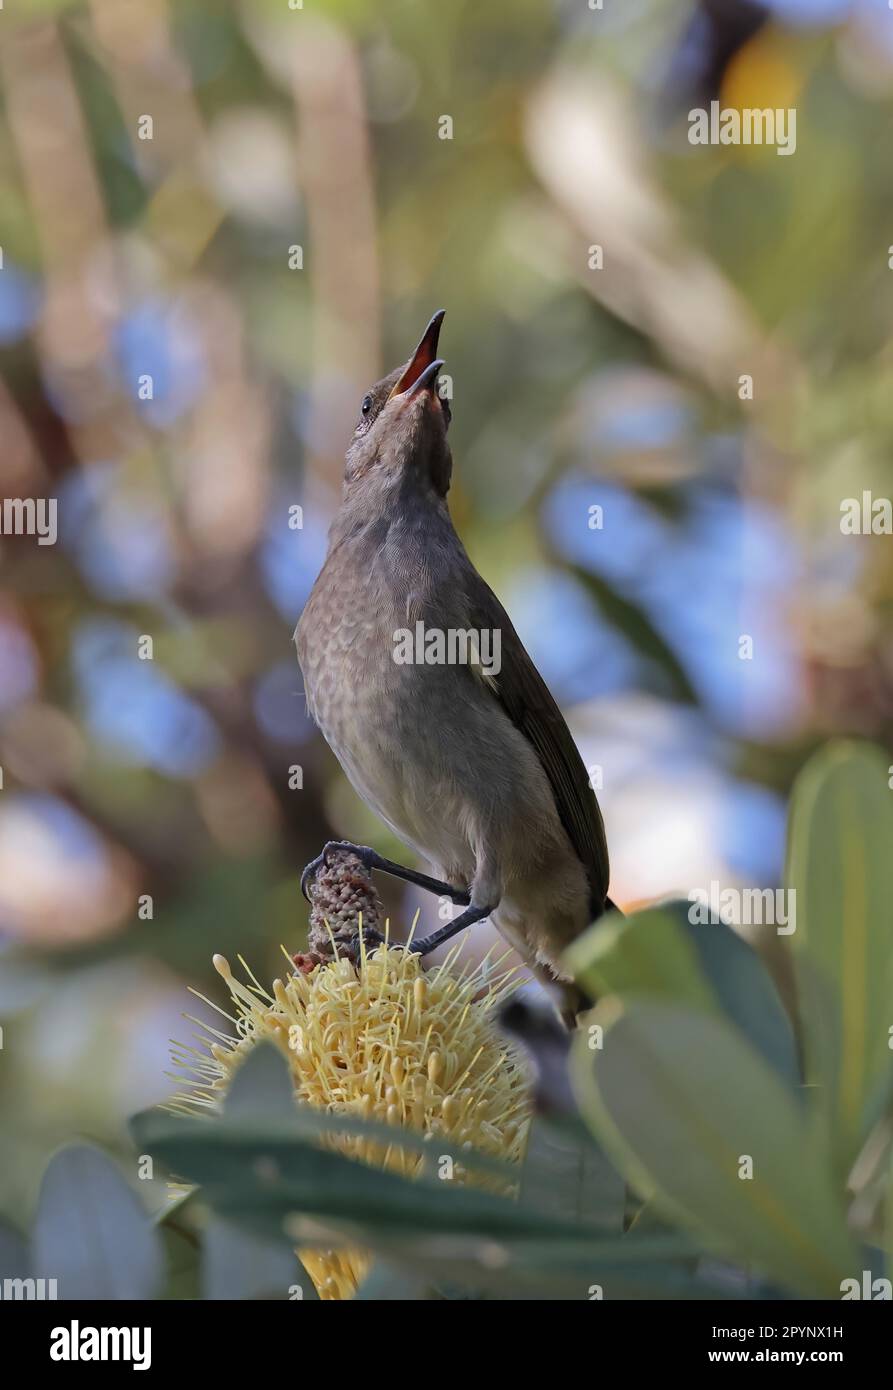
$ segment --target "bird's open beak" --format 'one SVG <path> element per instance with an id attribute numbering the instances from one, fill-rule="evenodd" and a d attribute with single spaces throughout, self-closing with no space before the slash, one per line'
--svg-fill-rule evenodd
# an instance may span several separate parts
<path id="1" fill-rule="evenodd" d="M 410 398 L 424 391 L 436 392 L 437 378 L 439 373 L 444 364 L 444 360 L 437 358 L 424 369 L 405 393 L 406 397 Z"/>
<path id="2" fill-rule="evenodd" d="M 390 395 L 389 399 L 415 388 L 424 389 L 436 381 L 437 372 L 443 364 L 437 357 L 437 349 L 441 325 L 446 312 L 439 309 L 432 317 L 418 345 Z M 422 376 L 427 377 L 436 361 L 437 365 L 431 377 L 422 384 Z"/>

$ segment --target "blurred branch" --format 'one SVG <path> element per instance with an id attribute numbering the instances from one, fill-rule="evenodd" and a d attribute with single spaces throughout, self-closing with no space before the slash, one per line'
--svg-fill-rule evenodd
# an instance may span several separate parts
<path id="1" fill-rule="evenodd" d="M 363 392 L 380 374 L 380 298 L 375 201 L 372 180 L 373 160 L 366 123 L 362 78 L 355 50 L 346 35 L 332 24 L 306 16 L 290 51 L 298 130 L 298 155 L 301 185 L 308 205 L 309 273 L 312 288 L 314 349 L 311 385 L 310 468 L 326 482 L 340 487 L 346 421 L 354 421 Z"/>
<path id="2" fill-rule="evenodd" d="M 595 88 L 589 74 L 564 66 L 556 68 L 535 92 L 529 104 L 525 127 L 526 145 L 537 175 L 567 220 L 574 241 L 568 241 L 567 254 L 583 288 L 615 314 L 654 341 L 670 362 L 723 398 L 734 398 L 740 374 L 758 372 L 773 390 L 789 390 L 794 364 L 766 339 L 748 307 L 710 259 L 690 242 L 681 221 L 646 168 L 635 133 L 639 112 L 603 71 Z M 588 245 L 597 243 L 604 248 L 604 269 L 588 270 Z"/>

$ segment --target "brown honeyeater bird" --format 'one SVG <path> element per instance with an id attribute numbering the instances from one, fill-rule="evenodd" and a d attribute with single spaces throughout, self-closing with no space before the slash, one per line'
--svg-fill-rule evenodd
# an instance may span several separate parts
<path id="1" fill-rule="evenodd" d="M 430 874 L 408 870 L 365 847 L 351 846 L 366 864 L 446 896 L 466 910 L 411 948 L 426 953 L 461 929 L 487 916 L 542 981 L 562 982 L 563 1012 L 569 1018 L 580 1001 L 563 976 L 559 961 L 564 948 L 612 904 L 607 897 L 609 864 L 603 820 L 585 767 L 564 719 L 498 599 L 473 566 L 452 523 L 447 503 L 452 464 L 447 436 L 451 408 L 438 392 L 440 313 L 435 314 L 410 360 L 369 389 L 347 455 L 341 504 L 331 527 L 327 556 L 298 623 L 295 638 L 309 709 L 357 793 L 398 836 L 429 864 Z M 399 643 L 417 632 L 477 634 L 466 644 L 466 660 L 408 660 Z M 319 865 L 331 845 L 305 870 L 302 886 Z"/>

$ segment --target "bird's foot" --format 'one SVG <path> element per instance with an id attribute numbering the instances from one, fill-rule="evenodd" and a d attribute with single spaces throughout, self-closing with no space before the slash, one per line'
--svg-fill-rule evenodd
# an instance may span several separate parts
<path id="1" fill-rule="evenodd" d="M 367 950 L 386 944 L 392 948 L 397 947 L 401 944 L 390 941 L 383 933 L 374 928 L 368 928 L 364 926 L 361 932 L 362 941 Z"/>
<path id="2" fill-rule="evenodd" d="M 460 915 L 420 941 L 411 942 L 408 948 L 421 956 L 426 955 L 449 940 L 459 932 L 490 915 L 494 908 L 490 906 L 469 906 Z"/>
<path id="3" fill-rule="evenodd" d="M 330 854 L 334 851 L 348 852 L 355 855 L 370 870 L 374 865 L 368 860 L 376 858 L 375 852 L 369 848 L 342 841 L 340 842 L 333 841 L 326 843 L 321 853 L 306 865 L 301 876 L 301 891 L 307 901 L 311 901 L 309 891 L 309 884 L 321 868 L 328 866 Z"/>
<path id="4" fill-rule="evenodd" d="M 301 890 L 309 902 L 308 883 L 322 866 L 328 863 L 328 855 L 337 850 L 354 854 L 368 870 L 379 870 L 440 896 L 445 896 L 457 905 L 466 906 L 471 902 L 469 893 L 428 875 L 409 869 L 383 857 L 371 848 L 342 841 L 327 843 L 321 854 L 308 864 L 302 873 Z"/>

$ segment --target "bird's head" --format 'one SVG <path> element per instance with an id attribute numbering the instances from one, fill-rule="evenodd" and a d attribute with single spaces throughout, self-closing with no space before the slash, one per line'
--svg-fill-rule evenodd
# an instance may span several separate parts
<path id="1" fill-rule="evenodd" d="M 346 456 L 345 493 L 353 498 L 362 493 L 372 506 L 377 498 L 383 499 L 407 485 L 424 491 L 430 488 L 437 496 L 445 497 L 450 483 L 451 457 L 446 435 L 450 420 L 450 406 L 438 393 L 438 375 L 444 363 L 436 354 L 444 310 L 434 314 L 413 353 L 406 362 L 370 388 L 362 400 L 358 422 Z"/>

